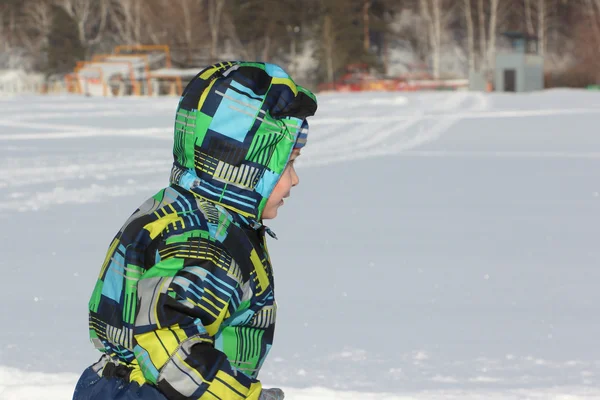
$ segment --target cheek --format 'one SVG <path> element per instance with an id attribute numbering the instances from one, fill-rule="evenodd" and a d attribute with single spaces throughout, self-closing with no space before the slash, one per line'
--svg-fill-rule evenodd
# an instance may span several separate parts
<path id="1" fill-rule="evenodd" d="M 286 178 L 284 173 L 279 180 L 273 190 L 273 191 L 268 199 L 274 203 L 277 203 L 281 198 L 281 197 L 285 195 Z"/>
<path id="2" fill-rule="evenodd" d="M 276 185 L 270 197 L 273 203 L 277 203 L 291 190 L 293 182 L 291 170 L 290 169 L 286 169 Z"/>
<path id="3" fill-rule="evenodd" d="M 288 169 L 281 178 L 280 182 L 279 182 L 281 185 L 280 189 L 283 195 L 287 194 L 287 192 L 291 189 L 292 185 L 292 174 L 291 169 Z"/>

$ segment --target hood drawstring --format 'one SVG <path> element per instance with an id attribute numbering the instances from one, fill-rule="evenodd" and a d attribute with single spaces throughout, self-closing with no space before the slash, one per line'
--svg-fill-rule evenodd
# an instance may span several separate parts
<path id="1" fill-rule="evenodd" d="M 223 212 L 231 216 L 230 218 L 233 222 L 233 220 L 237 220 L 237 224 L 241 226 L 245 225 L 246 226 L 259 232 L 263 230 L 270 236 L 276 240 L 278 240 L 277 235 L 270 228 L 263 224 L 253 219 L 248 218 L 239 214 L 228 211 L 221 205 L 216 204 L 215 206 Z"/>
<path id="2" fill-rule="evenodd" d="M 264 227 L 266 231 L 273 239 L 278 240 L 278 238 L 276 234 L 268 227 L 264 226 L 266 227 Z"/>
<path id="3" fill-rule="evenodd" d="M 276 240 L 278 240 L 278 238 L 276 234 L 270 228 L 265 225 L 254 220 L 247 220 L 247 219 L 243 217 L 241 218 L 246 219 L 246 221 L 249 225 L 251 227 L 256 230 L 264 229 L 265 232 L 270 236 Z"/>

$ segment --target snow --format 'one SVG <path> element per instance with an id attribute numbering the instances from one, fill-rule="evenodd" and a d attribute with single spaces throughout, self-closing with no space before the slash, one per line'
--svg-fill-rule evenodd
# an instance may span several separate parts
<path id="1" fill-rule="evenodd" d="M 366 400 L 463 400 L 480 399 L 503 400 L 519 399 L 562 400 L 585 399 L 597 399 L 600 395 L 600 389 L 573 387 L 530 390 L 524 389 L 518 389 L 503 391 L 479 390 L 464 391 L 459 389 L 433 390 L 400 394 L 337 390 L 321 387 L 299 388 L 291 388 L 283 387 L 287 399 L 298 400 L 318 400 L 322 399 L 351 400 L 357 399 Z M 62 400 L 71 398 L 78 375 L 65 373 L 52 373 L 24 372 L 14 368 L 0 367 L 0 400 Z M 457 382 L 454 378 L 435 376 L 432 380 L 443 383 L 452 384 Z M 495 382 L 498 380 L 482 377 L 478 377 L 475 382 Z"/>
<path id="2" fill-rule="evenodd" d="M 309 142 L 297 164 L 301 182 L 271 226 L 280 239 L 269 243 L 276 274 L 279 311 L 275 344 L 260 377 L 266 386 L 283 387 L 289 399 L 600 399 L 600 362 L 598 305 L 600 210 L 600 134 L 600 93 L 571 90 L 554 90 L 522 95 L 461 92 L 321 94 L 319 114 L 312 120 Z M 99 357 L 87 339 L 87 303 L 108 244 L 116 231 L 139 204 L 167 183 L 170 169 L 172 124 L 177 100 L 172 98 L 100 98 L 19 96 L 0 100 L 0 269 L 3 285 L 0 295 L 3 324 L 0 333 L 0 400 L 69 399 L 79 373 Z"/>
<path id="3" fill-rule="evenodd" d="M 13 95 L 16 93 L 20 93 L 27 92 L 25 93 L 38 92 L 45 78 L 43 74 L 35 73 L 28 73 L 22 69 L 0 69 L 0 97 L 4 97 Z"/>
<path id="4" fill-rule="evenodd" d="M 470 400 L 479 399 L 502 400 L 520 399 L 541 400 L 552 400 L 597 399 L 600 395 L 600 390 L 588 388 L 572 387 L 530 390 L 524 389 L 515 389 L 503 391 L 479 390 L 466 391 L 458 389 L 436 390 L 399 394 L 385 393 L 373 393 L 357 391 L 348 391 L 329 389 L 322 387 L 300 388 L 289 388 L 283 387 L 287 399 L 298 400 L 318 400 L 322 399 L 351 400 L 357 399 L 366 400 Z M 57 400 L 70 399 L 77 379 L 76 374 L 24 373 L 15 369 L 0 367 L 0 395 L 2 400 Z M 456 382 L 453 378 L 440 377 L 439 382 L 452 384 Z M 481 378 L 480 382 L 494 382 L 494 380 L 490 381 Z"/>

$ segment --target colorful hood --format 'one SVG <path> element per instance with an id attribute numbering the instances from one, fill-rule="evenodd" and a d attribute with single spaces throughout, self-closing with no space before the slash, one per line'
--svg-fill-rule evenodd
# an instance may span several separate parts
<path id="1" fill-rule="evenodd" d="M 174 161 L 170 182 L 190 191 L 197 196 L 218 204 L 245 217 L 260 221 L 266 202 L 285 168 L 293 149 L 305 145 L 308 128 L 306 118 L 316 112 L 317 104 L 315 95 L 308 90 L 299 86 L 277 65 L 265 63 L 243 62 L 222 62 L 207 68 L 199 73 L 186 87 L 180 100 L 176 115 L 174 149 Z"/>

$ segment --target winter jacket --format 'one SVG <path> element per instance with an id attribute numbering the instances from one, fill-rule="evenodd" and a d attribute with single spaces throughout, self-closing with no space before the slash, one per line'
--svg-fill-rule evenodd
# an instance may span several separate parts
<path id="1" fill-rule="evenodd" d="M 174 145 L 174 160 L 169 187 L 161 190 L 137 209 L 125 223 L 110 245 L 89 304 L 89 324 L 91 341 L 104 355 L 92 368 L 100 375 L 107 364 L 121 364 L 130 368 L 129 381 L 154 385 L 169 399 L 258 399 L 261 389 L 257 376 L 273 342 L 276 311 L 272 268 L 265 241 L 265 232 L 271 232 L 261 224 L 262 210 L 286 166 L 293 149 L 304 145 L 308 128 L 306 117 L 313 115 L 317 107 L 315 95 L 299 86 L 278 66 L 264 63 L 226 62 L 214 65 L 200 72 L 187 86 L 180 100 L 176 114 Z"/>

